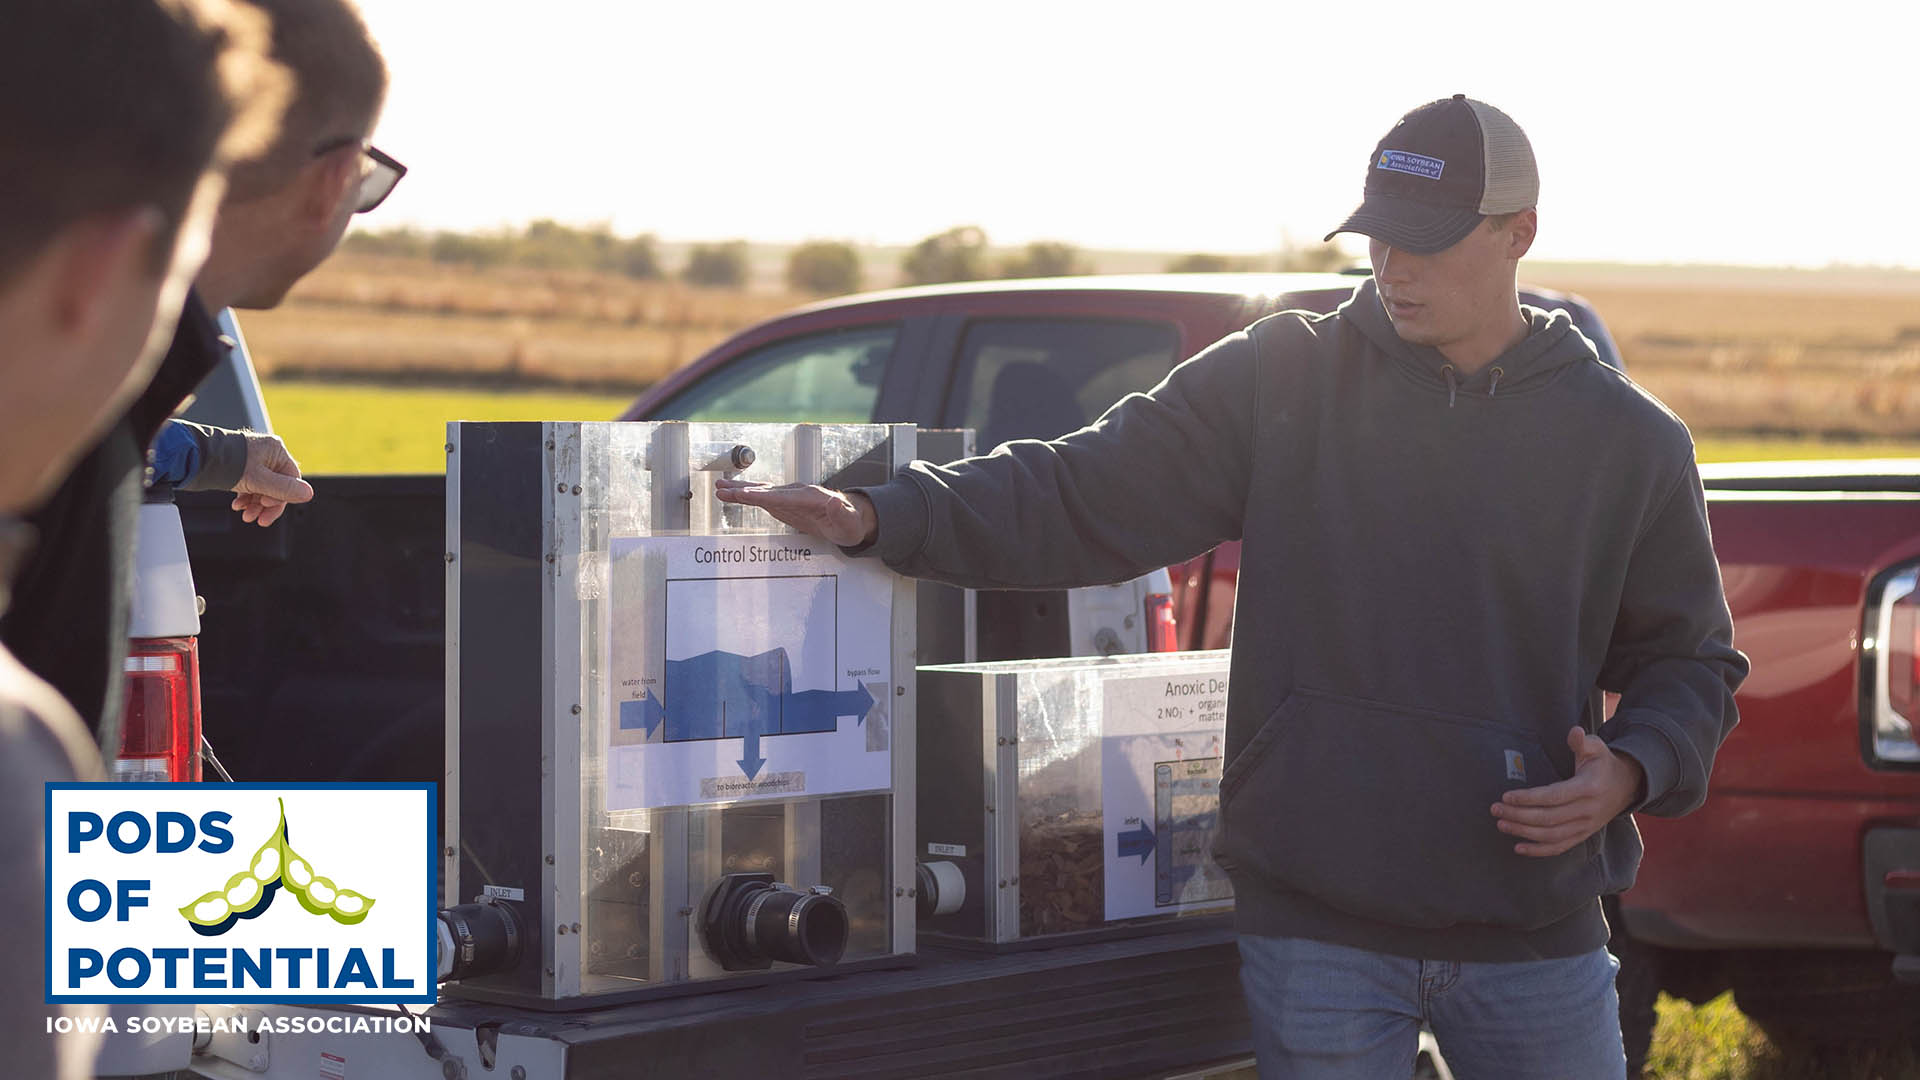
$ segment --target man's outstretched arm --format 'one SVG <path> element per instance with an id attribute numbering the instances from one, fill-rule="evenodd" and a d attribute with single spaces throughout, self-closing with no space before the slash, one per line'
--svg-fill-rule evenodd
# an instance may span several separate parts
<path id="1" fill-rule="evenodd" d="M 1238 332 L 1181 365 L 1151 392 L 1127 396 L 1092 425 L 1050 442 L 1019 440 L 1002 445 L 991 454 L 944 466 L 915 461 L 885 485 L 842 492 L 811 486 L 722 482 L 717 489 L 722 500 L 760 506 L 793 527 L 855 550 L 872 549 L 897 571 L 973 588 L 1051 588 L 1118 582 L 1191 557 L 1240 534 L 1252 465 L 1256 408 L 1254 346 L 1246 334 Z"/>

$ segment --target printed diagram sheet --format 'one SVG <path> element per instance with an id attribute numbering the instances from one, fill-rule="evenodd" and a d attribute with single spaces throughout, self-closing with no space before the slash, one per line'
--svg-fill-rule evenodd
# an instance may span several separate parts
<path id="1" fill-rule="evenodd" d="M 611 543 L 607 810 L 619 810 L 885 789 L 891 785 L 891 576 L 876 562 L 848 559 L 827 544 L 797 536 L 620 538 Z"/>
<path id="2" fill-rule="evenodd" d="M 1232 899 L 1231 882 L 1210 856 L 1219 816 L 1219 786 L 1222 768 L 1227 676 L 1225 669 L 1213 674 L 1112 679 L 1103 684 L 1102 794 L 1105 837 L 1105 917 L 1108 921 L 1223 905 Z"/>

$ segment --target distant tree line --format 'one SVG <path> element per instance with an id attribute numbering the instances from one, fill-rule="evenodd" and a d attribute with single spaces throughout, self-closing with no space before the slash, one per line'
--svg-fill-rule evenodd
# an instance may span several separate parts
<path id="1" fill-rule="evenodd" d="M 1022 251 L 1000 257 L 996 263 L 990 256 L 987 234 L 980 227 L 968 225 L 955 227 L 923 239 L 910 250 L 902 264 L 902 277 L 909 284 L 929 284 L 999 278 L 1023 278 L 1069 276 L 1091 273 L 1093 268 L 1075 246 L 1061 242 L 1045 241 L 1030 243 Z"/>
<path id="2" fill-rule="evenodd" d="M 909 284 L 928 284 L 1000 278 L 1032 278 L 1082 275 L 1095 272 L 1091 263 L 1074 245 L 1050 241 L 1033 242 L 1017 253 L 1001 256 L 996 262 L 990 255 L 987 235 L 980 227 L 968 225 L 955 227 L 923 239 L 910 250 L 902 265 L 902 277 Z M 1165 266 L 1166 272 L 1183 273 L 1273 271 L 1336 271 L 1352 263 L 1351 257 L 1333 243 L 1287 246 L 1274 254 L 1237 256 L 1196 253 L 1174 259 Z"/>
<path id="3" fill-rule="evenodd" d="M 617 274 L 640 281 L 666 278 L 655 235 L 616 236 L 606 224 L 578 227 L 541 219 L 522 228 L 470 233 L 399 228 L 349 233 L 344 249 L 366 254 L 406 256 L 482 268 L 511 266 L 556 270 L 583 270 Z M 1081 275 L 1095 272 L 1091 261 L 1073 244 L 1044 240 L 996 257 L 990 250 L 985 230 L 964 224 L 927 237 L 908 250 L 900 270 L 905 284 L 928 284 L 1002 278 L 1031 278 Z M 835 296 L 860 290 L 864 275 L 860 253 L 851 243 L 813 239 L 788 252 L 785 281 L 792 291 Z M 1333 244 L 1286 248 L 1274 255 L 1232 256 L 1199 253 L 1182 256 L 1166 265 L 1168 272 L 1208 272 L 1340 269 L 1352 260 Z M 744 240 L 691 246 L 677 276 L 691 284 L 715 288 L 745 288 L 751 277 L 750 249 Z"/>
<path id="4" fill-rule="evenodd" d="M 664 276 L 655 248 L 655 237 L 650 234 L 628 237 L 615 236 L 607 225 L 577 227 L 540 219 L 518 230 L 508 229 L 471 233 L 444 231 L 428 232 L 405 227 L 376 231 L 355 231 L 346 237 L 342 248 L 353 252 L 426 258 L 439 263 L 468 265 L 480 268 L 515 266 L 542 269 L 593 270 L 646 281 Z"/>
<path id="5" fill-rule="evenodd" d="M 1332 242 L 1303 246 L 1288 246 L 1273 254 L 1232 256 L 1203 253 L 1185 255 L 1169 262 L 1165 271 L 1172 273 L 1266 272 L 1335 272 L 1352 264 L 1353 258 Z"/>
<path id="6" fill-rule="evenodd" d="M 636 280 L 654 280 L 666 277 L 654 235 L 616 236 L 606 224 L 578 227 L 540 219 L 520 229 L 504 229 L 482 232 L 424 231 L 406 227 L 375 231 L 356 231 L 345 237 L 343 248 L 351 252 L 424 258 L 439 263 L 488 268 L 508 266 L 554 270 L 582 270 L 618 274 Z M 692 247 L 679 276 L 692 284 L 728 288 L 744 288 L 749 276 L 748 248 L 744 240 Z"/>

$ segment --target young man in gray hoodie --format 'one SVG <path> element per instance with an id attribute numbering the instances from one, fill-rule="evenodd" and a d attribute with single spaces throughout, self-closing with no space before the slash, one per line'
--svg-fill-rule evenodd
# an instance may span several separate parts
<path id="1" fill-rule="evenodd" d="M 1535 239 L 1538 176 L 1520 127 L 1492 106 L 1458 96 L 1413 109 L 1377 145 L 1360 206 L 1338 230 L 1369 236 L 1373 275 L 1332 315 L 1280 312 L 1205 349 L 1147 394 L 1126 397 L 1093 425 L 1052 442 L 1017 441 L 951 467 L 916 463 L 883 486 L 847 492 L 723 482 L 721 494 L 911 574 L 975 588 L 1066 587 L 1117 581 L 1189 558 L 1225 540 L 1243 539 L 1216 858 L 1234 880 L 1243 977 L 1263 1076 L 1365 1078 L 1407 1075 L 1421 1023 L 1428 1023 L 1459 1077 L 1624 1077 L 1625 1066 L 1601 896 L 1631 887 L 1641 848 L 1629 811 L 1676 816 L 1699 806 L 1748 663 L 1735 649 L 1689 433 L 1678 418 L 1598 357 L 1565 315 L 1519 304 L 1515 268 Z M 1616 714 L 1603 722 L 1602 691 L 1621 694 Z"/>

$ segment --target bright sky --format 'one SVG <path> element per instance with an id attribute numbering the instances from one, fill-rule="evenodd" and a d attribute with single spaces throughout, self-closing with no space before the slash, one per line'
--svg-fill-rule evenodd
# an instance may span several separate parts
<path id="1" fill-rule="evenodd" d="M 378 144 L 413 170 L 366 226 L 487 227 L 547 217 L 682 240 L 909 242 L 956 224 L 980 224 L 999 246 L 1052 238 L 1092 248 L 1250 252 L 1318 238 L 1355 204 L 1373 144 L 1407 108 L 1460 91 L 1500 106 L 1529 131 L 1542 171 L 1540 258 L 1823 266 L 1835 262 L 1920 265 L 1920 154 L 1912 46 L 1920 37 L 1920 4 L 1912 1 L 1504 3 L 1491 0 L 1090 3 L 1032 0 L 771 3 L 629 0 L 360 0 L 394 74 Z"/>

